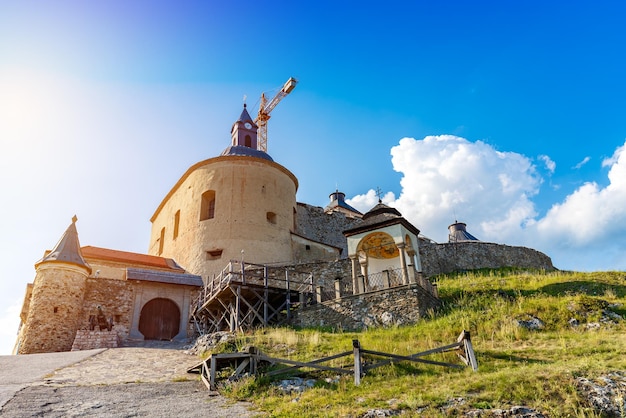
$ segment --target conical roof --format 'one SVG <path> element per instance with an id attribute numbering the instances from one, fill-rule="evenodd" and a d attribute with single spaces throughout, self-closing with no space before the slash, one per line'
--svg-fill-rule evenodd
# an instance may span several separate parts
<path id="1" fill-rule="evenodd" d="M 331 201 L 324 209 L 326 212 L 334 210 L 337 208 L 342 208 L 354 213 L 358 215 L 363 215 L 359 211 L 345 202 L 345 193 L 344 193 L 337 190 L 329 195 Z"/>
<path id="2" fill-rule="evenodd" d="M 61 238 L 52 250 L 35 264 L 36 267 L 43 263 L 52 262 L 61 262 L 74 264 L 86 268 L 91 273 L 91 268 L 82 255 L 77 230 L 75 224 L 77 220 L 77 216 L 74 216 L 71 223 Z"/>
<path id="3" fill-rule="evenodd" d="M 244 102 L 244 106 L 241 114 L 236 122 L 240 122 L 243 123 L 248 122 L 252 124 L 255 128 L 258 127 L 254 122 L 254 121 L 250 115 L 247 110 L 247 106 Z"/>
<path id="4" fill-rule="evenodd" d="M 461 242 L 470 241 L 480 241 L 466 230 L 466 224 L 462 222 L 454 221 L 456 222 L 448 226 L 449 232 L 449 243 Z"/>

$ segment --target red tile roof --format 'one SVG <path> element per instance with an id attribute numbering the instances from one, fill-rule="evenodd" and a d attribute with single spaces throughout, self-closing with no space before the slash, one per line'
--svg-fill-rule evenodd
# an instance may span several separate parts
<path id="1" fill-rule="evenodd" d="M 81 248 L 82 254 L 86 258 L 104 260 L 125 263 L 137 264 L 146 266 L 162 268 L 179 271 L 184 271 L 173 259 L 150 255 L 122 251 L 103 248 L 90 246 L 85 246 Z"/>

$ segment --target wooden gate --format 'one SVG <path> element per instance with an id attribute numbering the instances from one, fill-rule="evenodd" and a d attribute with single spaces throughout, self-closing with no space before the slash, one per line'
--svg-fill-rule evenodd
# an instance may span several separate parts
<path id="1" fill-rule="evenodd" d="M 180 317 L 180 311 L 177 305 L 172 300 L 164 298 L 155 298 L 145 304 L 141 311 L 139 323 L 139 331 L 143 334 L 145 339 L 150 340 L 170 340 L 179 333 Z"/>

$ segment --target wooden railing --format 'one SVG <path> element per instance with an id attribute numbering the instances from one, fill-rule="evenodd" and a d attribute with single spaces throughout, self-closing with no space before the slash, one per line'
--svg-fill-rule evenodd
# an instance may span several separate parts
<path id="1" fill-rule="evenodd" d="M 193 305 L 192 312 L 195 312 L 218 295 L 231 284 L 252 285 L 282 289 L 296 292 L 314 294 L 314 290 L 312 273 L 299 273 L 297 278 L 290 277 L 290 272 L 287 268 L 273 267 L 259 264 L 247 263 L 236 260 L 231 260 L 225 268 L 218 274 L 208 279 Z M 278 272 L 284 273 L 279 277 Z M 304 275 L 304 279 L 300 278 Z"/>

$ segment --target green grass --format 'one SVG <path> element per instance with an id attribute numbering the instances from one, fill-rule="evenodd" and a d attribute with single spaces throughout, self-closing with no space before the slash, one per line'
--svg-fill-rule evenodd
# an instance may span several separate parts
<path id="1" fill-rule="evenodd" d="M 597 416 L 575 389 L 575 377 L 595 378 L 613 370 L 626 370 L 626 321 L 602 322 L 598 329 L 587 329 L 586 324 L 600 321 L 605 311 L 626 315 L 626 274 L 619 272 L 578 273 L 574 272 L 534 272 L 508 269 L 441 276 L 436 278 L 444 308 L 414 325 L 353 333 L 314 329 L 269 328 L 241 337 L 233 349 L 252 344 L 271 356 L 307 361 L 351 350 L 353 339 L 358 339 L 364 349 L 408 355 L 455 342 L 462 329 L 470 331 L 480 370 L 473 372 L 470 368 L 456 369 L 416 363 L 400 362 L 372 370 L 355 386 L 350 374 L 337 380 L 333 373 L 310 371 L 303 375 L 319 378 L 315 387 L 297 395 L 284 395 L 265 377 L 250 377 L 222 386 L 221 391 L 229 397 L 253 402 L 258 411 L 274 417 L 358 417 L 369 409 L 378 408 L 402 410 L 405 416 L 437 417 L 455 415 L 474 409 L 508 408 L 517 404 L 534 408 L 552 417 L 593 417 Z M 540 330 L 529 330 L 518 326 L 516 321 L 534 317 L 541 319 L 544 325 Z M 427 357 L 434 360 L 461 364 L 452 352 Z M 336 367 L 350 366 L 350 356 L 324 363 Z M 574 317 L 580 324 L 575 328 L 569 322 Z M 463 397 L 462 403 L 453 401 Z"/>

